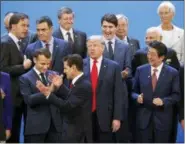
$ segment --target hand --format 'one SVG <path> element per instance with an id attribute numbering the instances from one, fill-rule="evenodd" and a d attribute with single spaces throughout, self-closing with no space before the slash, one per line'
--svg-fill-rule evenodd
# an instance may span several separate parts
<path id="1" fill-rule="evenodd" d="M 157 106 L 162 106 L 163 104 L 163 102 L 161 98 L 154 98 L 153 100 L 153 104 Z"/>
<path id="2" fill-rule="evenodd" d="M 112 132 L 115 132 L 119 130 L 121 125 L 121 124 L 120 120 L 113 120 L 112 123 Z"/>
<path id="3" fill-rule="evenodd" d="M 1 98 L 4 99 L 6 95 L 5 94 L 2 88 L 1 90 L 0 88 Z"/>
<path id="4" fill-rule="evenodd" d="M 138 103 L 143 104 L 143 93 L 142 93 L 138 96 L 137 101 Z"/>
<path id="5" fill-rule="evenodd" d="M 182 122 L 180 122 L 183 129 L 184 131 L 184 120 L 184 119 L 180 121 Z"/>
<path id="6" fill-rule="evenodd" d="M 121 72 L 122 78 L 124 79 L 128 77 L 129 69 L 127 68 Z"/>
<path id="7" fill-rule="evenodd" d="M 36 83 L 36 86 L 43 95 L 47 97 L 48 96 L 50 95 L 51 91 L 51 90 L 50 86 L 45 86 L 42 82 L 38 80 Z"/>
<path id="8" fill-rule="evenodd" d="M 54 86 L 57 88 L 59 88 L 63 83 L 63 74 L 59 75 L 53 74 L 48 76 L 50 77 L 49 78 Z"/>
<path id="9" fill-rule="evenodd" d="M 23 63 L 24 69 L 27 69 L 31 67 L 32 63 L 33 62 L 29 59 L 26 59 L 26 56 L 24 56 L 24 62 Z"/>
<path id="10" fill-rule="evenodd" d="M 7 130 L 5 131 L 6 135 L 6 140 L 8 140 L 10 138 L 11 134 L 11 130 Z"/>

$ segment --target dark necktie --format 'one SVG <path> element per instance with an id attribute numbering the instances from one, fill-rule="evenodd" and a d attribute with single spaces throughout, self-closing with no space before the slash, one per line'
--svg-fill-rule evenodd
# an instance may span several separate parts
<path id="1" fill-rule="evenodd" d="M 110 41 L 109 40 L 108 45 L 109 57 L 112 61 L 114 58 L 113 50 L 112 46 L 112 42 Z"/>
<path id="2" fill-rule="evenodd" d="M 97 61 L 98 60 L 94 60 L 93 63 L 92 69 L 91 72 L 91 76 L 92 90 L 93 94 L 92 99 L 92 111 L 93 113 L 96 109 L 96 91 L 98 80 L 98 70 L 96 65 Z"/>
<path id="3" fill-rule="evenodd" d="M 18 42 L 19 47 L 19 51 L 23 54 L 24 54 L 23 47 L 23 43 L 20 39 Z"/>
<path id="4" fill-rule="evenodd" d="M 46 77 L 45 79 L 44 73 L 40 73 L 42 83 L 46 86 L 47 86 L 47 84 Z"/>
<path id="5" fill-rule="evenodd" d="M 68 38 L 68 42 L 73 43 L 73 41 L 70 33 L 68 32 L 67 31 Z"/>
<path id="6" fill-rule="evenodd" d="M 51 44 L 46 43 L 45 46 L 45 48 L 49 49 L 49 45 Z"/>
<path id="7" fill-rule="evenodd" d="M 159 70 L 155 69 L 153 71 L 152 80 L 152 84 L 153 92 L 155 90 L 157 82 L 157 79 L 156 72 Z"/>

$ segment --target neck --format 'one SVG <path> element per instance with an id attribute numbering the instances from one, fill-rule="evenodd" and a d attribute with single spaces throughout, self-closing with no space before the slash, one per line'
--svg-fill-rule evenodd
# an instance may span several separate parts
<path id="1" fill-rule="evenodd" d="M 21 39 L 16 35 L 16 33 L 12 31 L 8 31 L 11 33 L 16 37 L 18 38 L 16 39 L 20 39 L 19 40 Z"/>
<path id="2" fill-rule="evenodd" d="M 73 79 L 79 75 L 83 73 L 81 71 L 77 71 L 74 76 Z"/>
<path id="3" fill-rule="evenodd" d="M 170 23 L 168 24 L 162 24 L 162 26 L 161 26 L 163 30 L 172 30 L 173 29 L 173 25 Z"/>

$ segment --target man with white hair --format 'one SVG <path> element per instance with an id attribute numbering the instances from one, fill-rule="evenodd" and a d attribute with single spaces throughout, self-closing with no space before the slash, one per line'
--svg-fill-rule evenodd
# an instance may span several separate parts
<path id="1" fill-rule="evenodd" d="M 135 53 L 132 63 L 133 75 L 135 75 L 135 72 L 137 68 L 138 67 L 144 64 L 148 63 L 147 56 L 148 48 L 148 44 L 155 40 L 163 42 L 163 38 L 161 30 L 157 27 L 151 27 L 146 30 L 146 34 L 145 38 L 146 48 L 139 50 Z M 177 54 L 174 49 L 168 48 L 167 54 L 165 59 L 165 63 L 169 65 L 178 70 L 179 70 L 180 66 L 180 64 L 177 57 Z"/>
<path id="2" fill-rule="evenodd" d="M 175 15 L 175 7 L 172 3 L 168 1 L 163 1 L 158 7 L 157 12 L 161 20 L 161 23 L 158 27 L 162 30 L 162 35 L 163 37 L 162 42 L 168 47 L 166 48 L 171 48 L 175 50 L 177 54 L 178 60 L 183 63 L 184 63 L 184 30 L 176 26 L 172 23 L 172 21 Z"/>
<path id="3" fill-rule="evenodd" d="M 127 17 L 123 14 L 117 14 L 116 16 L 118 20 L 118 24 L 117 28 L 116 35 L 119 39 L 124 41 L 125 43 L 129 44 L 129 48 L 131 52 L 132 58 L 133 56 L 138 49 L 140 49 L 140 45 L 138 40 L 130 37 L 128 37 L 128 32 L 129 22 Z"/>

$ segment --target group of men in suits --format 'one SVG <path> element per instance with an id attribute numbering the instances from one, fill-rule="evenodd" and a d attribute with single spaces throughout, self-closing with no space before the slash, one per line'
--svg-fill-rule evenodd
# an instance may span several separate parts
<path id="1" fill-rule="evenodd" d="M 74 13 L 69 7 L 63 7 L 58 12 L 58 20 L 60 25 L 58 29 L 54 31 L 52 21 L 48 16 L 44 16 L 36 21 L 37 33 L 30 36 L 28 31 L 29 17 L 23 13 L 11 12 L 9 20 L 8 33 L 1 38 L 1 47 L 0 70 L 9 73 L 11 82 L 11 90 L 13 102 L 12 128 L 9 128 L 6 134 L 9 139 L 7 142 L 19 142 L 20 127 L 22 114 L 24 114 L 25 134 L 25 142 L 128 142 L 169 142 L 169 136 L 172 128 L 169 126 L 175 122 L 170 121 L 164 125 L 156 120 L 159 118 L 163 121 L 166 121 L 165 117 L 171 118 L 173 113 L 173 106 L 178 103 L 180 93 L 176 86 L 180 80 L 176 77 L 177 71 L 166 65 L 166 63 L 179 71 L 180 65 L 176 52 L 172 49 L 167 48 L 162 42 L 165 34 L 161 33 L 160 28 L 149 28 L 146 33 L 146 44 L 147 48 L 140 50 L 139 42 L 135 39 L 128 37 L 128 18 L 122 14 L 117 15 L 111 14 L 105 14 L 101 19 L 101 25 L 102 35 L 91 36 L 87 41 L 86 34 L 73 28 L 74 18 Z M 153 67 L 159 69 L 156 75 L 155 82 L 157 80 L 156 89 L 152 91 L 152 85 Z M 169 81 L 163 79 L 163 74 L 168 74 Z M 158 88 L 161 84 L 166 86 L 160 92 Z M 180 102 L 178 109 L 180 111 L 184 108 Z M 10 130 L 11 129 L 12 136 L 10 137 Z M 132 134 L 132 141 L 130 135 L 130 131 Z M 142 114 L 147 110 L 147 114 Z M 181 112 L 181 121 L 183 121 Z M 148 65 L 140 66 L 148 63 Z M 148 78 L 142 78 L 148 76 Z"/>

